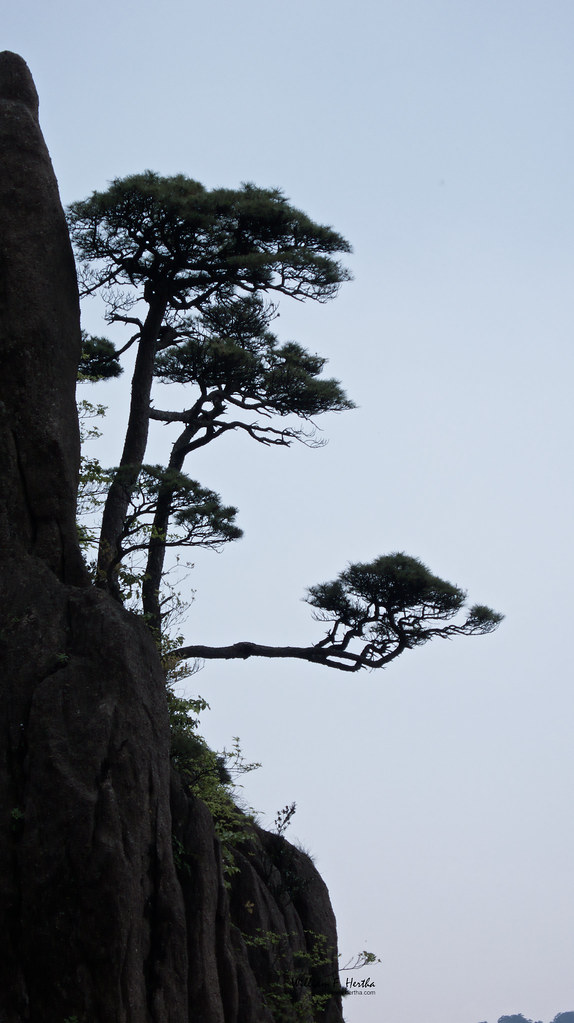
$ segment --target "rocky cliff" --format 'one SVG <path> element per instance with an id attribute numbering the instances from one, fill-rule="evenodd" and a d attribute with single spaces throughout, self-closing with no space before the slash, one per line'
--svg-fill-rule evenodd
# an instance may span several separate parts
<path id="1" fill-rule="evenodd" d="M 0 1023 L 269 1023 L 277 1019 L 341 1021 L 336 965 L 335 924 L 326 888 L 309 859 L 278 837 L 249 827 L 233 853 L 234 871 L 224 878 L 220 849 L 209 810 L 187 790 L 170 765 L 170 733 L 163 674 L 154 644 L 143 625 L 88 581 L 76 541 L 75 510 L 79 444 L 74 392 L 80 341 L 78 298 L 74 265 L 54 174 L 39 126 L 37 92 L 23 59 L 5 52 L 0 57 L 0 477 Z"/>

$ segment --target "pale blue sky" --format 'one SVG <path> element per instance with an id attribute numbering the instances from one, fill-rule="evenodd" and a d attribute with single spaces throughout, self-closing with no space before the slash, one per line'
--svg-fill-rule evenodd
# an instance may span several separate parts
<path id="1" fill-rule="evenodd" d="M 574 1006 L 574 830 L 571 792 L 574 761 L 571 633 L 574 205 L 573 201 L 574 7 L 565 0 L 421 0 L 273 5 L 256 2 L 77 3 L 22 0 L 4 16 L 3 44 L 28 60 L 40 93 L 41 119 L 65 202 L 84 196 L 113 177 L 145 169 L 185 173 L 211 186 L 249 181 L 282 187 L 296 205 L 345 234 L 354 246 L 352 282 L 329 307 L 282 307 L 278 331 L 323 354 L 360 408 L 322 423 L 330 443 L 323 450 L 266 451 L 235 437 L 199 454 L 188 471 L 238 507 L 246 538 L 221 556 L 198 554 L 191 582 L 196 591 L 187 638 L 216 643 L 243 639 L 300 643 L 316 634 L 302 595 L 307 585 L 333 578 L 348 562 L 399 549 L 422 558 L 431 569 L 508 615 L 495 637 L 438 644 L 408 654 L 385 671 L 358 678 L 294 662 L 210 664 L 193 682 L 213 708 L 205 717 L 205 733 L 219 747 L 239 734 L 248 757 L 265 765 L 246 780 L 246 799 L 273 819 L 278 808 L 296 800 L 298 808 L 290 833 L 313 851 L 332 895 L 344 958 L 367 946 L 381 956 L 374 997 L 346 999 L 348 1023 L 476 1023 L 516 1011 L 544 1021 Z M 99 312 L 93 303 L 85 321 L 96 330 Z M 126 404 L 120 383 L 108 395 Z M 124 408 L 111 419 L 119 431 Z"/>

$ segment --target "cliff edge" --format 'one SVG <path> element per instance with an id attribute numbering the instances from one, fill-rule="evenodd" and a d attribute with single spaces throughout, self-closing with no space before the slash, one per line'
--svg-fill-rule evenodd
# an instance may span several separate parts
<path id="1" fill-rule="evenodd" d="M 234 852 L 233 877 L 224 878 L 219 844 L 208 809 L 187 791 L 170 764 L 170 736 L 164 676 L 154 643 L 142 623 L 89 582 L 76 541 L 75 506 L 79 459 L 79 435 L 74 393 L 80 343 L 78 296 L 74 264 L 54 173 L 38 122 L 38 100 L 32 77 L 20 56 L 0 53 L 0 411 L 0 1023 L 192 1023 L 270 1023 L 274 1020 L 342 1021 L 336 963 L 336 931 L 326 887 L 309 859 L 280 838 L 253 828 Z"/>

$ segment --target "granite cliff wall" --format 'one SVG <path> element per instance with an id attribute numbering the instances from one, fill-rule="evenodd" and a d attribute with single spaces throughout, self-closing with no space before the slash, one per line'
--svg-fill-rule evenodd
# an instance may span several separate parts
<path id="1" fill-rule="evenodd" d="M 169 725 L 162 670 L 153 642 L 141 623 L 88 581 L 77 544 L 74 515 L 80 446 L 74 396 L 80 341 L 78 297 L 74 265 L 55 177 L 39 126 L 37 94 L 28 69 L 21 57 L 3 52 L 0 61 L 0 535 L 0 1023 L 192 1023 L 253 1023 L 316 1018 L 332 1023 L 342 1020 L 337 986 L 335 924 L 326 888 L 309 859 L 278 838 L 255 829 L 237 850 L 232 883 L 224 883 L 220 850 L 209 810 L 188 792 L 171 767 Z M 173 835 L 184 855 L 174 862 Z"/>

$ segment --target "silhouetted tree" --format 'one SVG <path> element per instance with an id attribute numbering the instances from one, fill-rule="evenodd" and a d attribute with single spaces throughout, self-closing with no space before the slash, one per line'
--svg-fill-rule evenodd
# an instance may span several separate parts
<path id="1" fill-rule="evenodd" d="M 220 658 L 247 658 L 253 656 L 298 658 L 346 671 L 383 667 L 405 650 L 420 646 L 435 637 L 448 638 L 457 635 L 483 635 L 493 631 L 502 619 L 501 615 L 484 606 L 472 606 L 462 621 L 453 621 L 463 608 L 466 597 L 464 591 L 435 576 L 417 559 L 401 553 L 376 558 L 372 563 L 350 565 L 335 581 L 309 588 L 307 602 L 316 609 L 315 617 L 328 625 L 327 633 L 318 643 L 307 647 L 269 646 L 245 642 L 226 647 L 187 646 L 173 652 L 173 657 Z"/>
<path id="2" fill-rule="evenodd" d="M 293 415 L 307 424 L 317 414 L 353 407 L 336 381 L 320 377 L 326 361 L 292 342 L 281 346 L 269 329 L 277 308 L 265 296 L 288 296 L 298 300 L 327 301 L 350 275 L 332 255 L 349 251 L 349 244 L 332 229 L 316 224 L 289 204 L 280 192 L 244 185 L 240 190 L 208 189 L 184 176 L 164 178 L 150 172 L 112 182 L 111 187 L 69 207 L 69 226 L 79 260 L 84 296 L 101 290 L 107 302 L 107 321 L 135 327 L 135 331 L 119 352 L 102 339 L 86 339 L 83 372 L 89 378 L 95 362 L 100 375 L 116 374 L 120 355 L 137 344 L 126 435 L 119 470 L 113 475 L 104 507 L 98 557 L 98 582 L 120 598 L 118 575 L 126 517 L 144 463 L 150 419 L 181 424 L 182 430 L 172 449 L 168 475 L 159 489 L 143 593 L 144 611 L 156 631 L 160 627 L 159 594 L 168 527 L 177 490 L 175 482 L 187 455 L 230 431 L 242 431 L 260 443 L 285 445 L 307 436 L 300 426 L 271 426 L 268 419 Z M 180 411 L 154 409 L 151 403 L 153 378 L 188 384 L 189 406 Z"/>
<path id="3" fill-rule="evenodd" d="M 276 315 L 275 296 L 325 302 L 350 275 L 333 256 L 350 250 L 347 242 L 330 228 L 319 225 L 288 204 L 281 192 L 244 185 L 240 190 L 211 190 L 184 176 L 162 178 L 150 171 L 111 183 L 110 188 L 70 207 L 69 222 L 80 265 L 84 296 L 100 291 L 107 302 L 107 321 L 127 325 L 134 331 L 119 352 L 107 339 L 85 336 L 81 373 L 88 381 L 119 374 L 121 354 L 137 345 L 126 434 L 120 465 L 102 480 L 105 494 L 97 566 L 97 582 L 121 600 L 121 583 L 131 576 L 122 563 L 139 551 L 147 561 L 141 575 L 142 608 L 149 626 L 159 637 L 162 623 L 161 587 L 167 549 L 184 546 L 217 547 L 242 535 L 234 521 L 236 508 L 222 506 L 219 497 L 182 473 L 185 460 L 193 452 L 230 432 L 239 432 L 262 444 L 288 446 L 295 440 L 315 444 L 313 420 L 319 414 L 353 408 L 337 380 L 322 377 L 326 360 L 292 341 L 281 344 L 269 328 Z M 311 587 L 306 598 L 328 630 L 322 639 L 308 647 L 269 647 L 247 642 L 219 648 L 190 645 L 171 652 L 171 658 L 295 657 L 346 671 L 382 667 L 405 651 L 437 637 L 489 634 L 502 618 L 488 607 L 475 605 L 461 618 L 466 593 L 433 575 L 419 560 L 400 553 L 349 566 L 334 582 Z M 165 467 L 144 463 L 151 420 L 180 426 Z M 162 410 L 153 405 L 153 380 L 184 385 L 185 408 Z"/>
<path id="4" fill-rule="evenodd" d="M 527 1019 L 521 1014 L 515 1014 L 511 1015 L 503 1016 L 499 1018 L 498 1023 L 533 1023 L 533 1021 Z"/>

